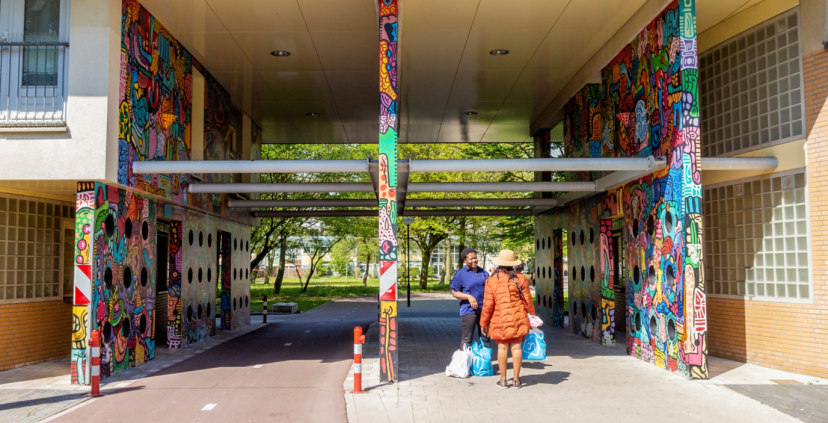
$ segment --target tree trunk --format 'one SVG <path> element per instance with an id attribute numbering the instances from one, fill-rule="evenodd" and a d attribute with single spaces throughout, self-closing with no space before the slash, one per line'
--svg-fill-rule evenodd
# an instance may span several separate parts
<path id="1" fill-rule="evenodd" d="M 463 241 L 461 241 L 458 247 L 458 257 L 457 255 L 456 261 L 455 270 L 459 270 L 465 264 L 460 256 L 460 255 L 465 248 L 467 247 Z"/>
<path id="2" fill-rule="evenodd" d="M 367 286 L 367 279 L 368 277 L 371 258 L 371 256 L 370 251 L 366 256 L 366 263 L 365 261 L 366 266 L 366 270 L 363 275 L 363 286 Z"/>
<path id="3" fill-rule="evenodd" d="M 306 292 L 309 285 L 309 282 L 315 270 L 315 263 L 314 265 L 312 261 L 311 267 L 308 273 L 303 287 L 301 292 L 304 293 Z"/>
<path id="4" fill-rule="evenodd" d="M 287 247 L 287 234 L 282 234 L 280 238 L 280 248 L 279 269 L 275 280 L 274 281 L 274 293 L 279 295 L 284 275 L 285 265 L 285 259 Z"/>
<path id="5" fill-rule="evenodd" d="M 433 251 L 433 247 L 427 249 L 421 248 L 422 257 L 422 261 L 420 277 L 420 289 L 425 290 L 427 289 L 427 280 L 428 276 L 430 259 Z"/>

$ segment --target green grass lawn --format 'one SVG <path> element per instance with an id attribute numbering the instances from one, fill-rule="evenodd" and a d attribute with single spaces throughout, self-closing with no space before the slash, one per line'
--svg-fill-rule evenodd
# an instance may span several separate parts
<path id="1" fill-rule="evenodd" d="M 302 283 L 296 278 L 284 278 L 279 295 L 274 294 L 272 283 L 265 284 L 263 279 L 258 279 L 250 285 L 250 292 L 251 312 L 262 312 L 262 296 L 267 294 L 269 307 L 278 302 L 297 302 L 300 312 L 308 311 L 325 303 L 340 298 L 367 297 L 377 298 L 379 282 L 378 278 L 369 278 L 365 287 L 361 278 L 329 277 L 321 277 L 319 278 L 312 278 L 306 292 L 301 292 Z M 437 292 L 449 290 L 449 284 L 439 285 L 438 281 L 429 281 L 427 290 L 420 290 L 418 281 L 411 281 L 411 292 Z M 404 281 L 398 285 L 401 296 L 405 294 L 406 285 Z"/>
<path id="2" fill-rule="evenodd" d="M 298 278 L 285 278 L 278 296 L 273 293 L 273 283 L 265 284 L 264 279 L 260 278 L 250 285 L 250 292 L 251 312 L 257 313 L 262 311 L 262 296 L 267 294 L 269 307 L 278 302 L 296 302 L 300 311 L 305 312 L 333 300 L 340 298 L 367 297 L 377 298 L 379 282 L 377 278 L 369 278 L 365 287 L 361 278 L 346 277 L 321 277 L 312 279 L 305 294 L 301 292 L 302 284 Z M 445 292 L 449 291 L 448 283 L 441 285 L 435 280 L 430 280 L 426 290 L 420 290 L 418 281 L 411 280 L 411 292 Z M 401 281 L 398 286 L 400 298 L 406 294 L 406 286 L 405 281 Z M 568 291 L 564 290 L 564 309 L 568 310 Z"/>

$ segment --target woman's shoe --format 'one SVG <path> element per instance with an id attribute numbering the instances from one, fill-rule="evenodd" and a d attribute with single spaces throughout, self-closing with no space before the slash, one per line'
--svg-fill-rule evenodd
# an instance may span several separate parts
<path id="1" fill-rule="evenodd" d="M 517 379 L 513 379 L 512 384 L 513 387 L 517 389 L 519 389 L 527 385 L 526 384 L 526 383 L 521 382 Z"/>
<path id="2" fill-rule="evenodd" d="M 504 389 L 508 388 L 508 385 L 504 382 L 498 381 L 497 383 L 496 381 L 496 386 L 498 386 L 500 388 Z"/>

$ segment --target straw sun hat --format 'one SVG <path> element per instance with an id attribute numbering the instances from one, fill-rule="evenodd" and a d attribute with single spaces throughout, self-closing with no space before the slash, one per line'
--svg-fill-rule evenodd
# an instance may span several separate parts
<path id="1" fill-rule="evenodd" d="M 513 267 L 522 264 L 522 261 L 517 259 L 514 250 L 504 249 L 499 252 L 498 256 L 492 259 L 492 261 L 495 265 L 505 267 Z"/>

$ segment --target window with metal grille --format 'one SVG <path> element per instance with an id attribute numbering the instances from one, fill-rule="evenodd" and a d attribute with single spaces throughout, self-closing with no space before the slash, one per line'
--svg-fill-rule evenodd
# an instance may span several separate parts
<path id="1" fill-rule="evenodd" d="M 721 156 L 763 147 L 804 137 L 804 108 L 798 8 L 795 8 L 736 36 L 700 55 L 700 88 L 701 126 L 704 131 L 703 156 Z"/>
<path id="2" fill-rule="evenodd" d="M 69 0 L 2 0 L 0 4 L 0 127 L 64 127 L 66 110 L 68 55 L 68 16 Z"/>
<path id="3" fill-rule="evenodd" d="M 71 255 L 75 252 L 61 247 L 63 220 L 74 217 L 74 209 L 72 205 L 25 197 L 17 197 L 0 194 L 0 303 L 12 300 L 45 299 L 57 299 L 61 297 L 63 262 L 61 253 Z"/>
<path id="4" fill-rule="evenodd" d="M 704 252 L 707 293 L 716 294 L 798 300 L 807 300 L 812 297 L 809 273 L 809 249 L 806 186 L 806 175 L 802 169 L 758 178 L 725 183 L 705 188 L 703 192 L 705 233 Z"/>

